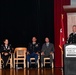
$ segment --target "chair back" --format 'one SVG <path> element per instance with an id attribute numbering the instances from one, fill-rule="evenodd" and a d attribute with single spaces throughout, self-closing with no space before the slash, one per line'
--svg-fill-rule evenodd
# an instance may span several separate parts
<path id="1" fill-rule="evenodd" d="M 15 48 L 16 59 L 17 58 L 22 58 L 26 57 L 27 48 L 23 47 L 19 47 Z"/>

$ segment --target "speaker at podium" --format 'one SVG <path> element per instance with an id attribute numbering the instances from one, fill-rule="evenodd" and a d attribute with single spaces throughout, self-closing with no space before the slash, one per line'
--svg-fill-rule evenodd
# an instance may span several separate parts
<path id="1" fill-rule="evenodd" d="M 76 44 L 65 44 L 64 47 L 64 75 L 76 75 Z"/>

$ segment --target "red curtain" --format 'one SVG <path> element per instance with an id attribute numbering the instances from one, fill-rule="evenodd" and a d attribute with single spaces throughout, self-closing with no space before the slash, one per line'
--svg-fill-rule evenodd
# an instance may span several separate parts
<path id="1" fill-rule="evenodd" d="M 55 67 L 61 67 L 62 66 L 61 59 L 62 61 L 61 56 L 61 51 L 59 47 L 60 37 L 60 30 L 61 18 L 61 14 L 65 15 L 64 16 L 64 22 L 63 20 L 64 24 L 64 29 L 65 35 L 65 39 L 67 39 L 67 18 L 66 13 L 63 8 L 63 5 L 70 5 L 70 0 L 54 0 L 54 29 L 55 39 L 54 37 L 55 41 Z"/>

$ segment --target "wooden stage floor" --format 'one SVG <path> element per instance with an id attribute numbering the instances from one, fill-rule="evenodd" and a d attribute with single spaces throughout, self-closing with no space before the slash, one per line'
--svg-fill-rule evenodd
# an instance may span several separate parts
<path id="1" fill-rule="evenodd" d="M 53 69 L 49 68 L 46 68 L 42 69 L 4 69 L 0 70 L 0 75 L 63 75 L 63 70 L 60 68 L 55 68 Z"/>

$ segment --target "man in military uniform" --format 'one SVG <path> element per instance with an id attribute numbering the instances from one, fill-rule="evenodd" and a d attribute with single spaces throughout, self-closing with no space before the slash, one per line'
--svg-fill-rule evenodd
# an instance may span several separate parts
<path id="1" fill-rule="evenodd" d="M 4 42 L 4 44 L 2 44 L 0 50 L 1 48 L 1 56 L 3 60 L 3 68 L 6 68 L 7 66 L 7 61 L 8 61 L 11 54 L 12 48 L 10 44 L 9 43 L 8 39 L 5 39 Z"/>
<path id="2" fill-rule="evenodd" d="M 36 37 L 33 37 L 32 39 L 32 43 L 29 44 L 27 54 L 27 62 L 28 60 L 30 67 L 31 65 L 30 58 L 34 57 L 35 59 L 35 65 L 37 66 L 38 55 L 39 49 L 40 51 L 39 43 L 35 42 L 37 41 Z"/>
<path id="3" fill-rule="evenodd" d="M 72 30 L 73 32 L 69 35 L 68 42 L 69 43 L 71 44 L 76 43 L 76 25 L 73 25 Z"/>

